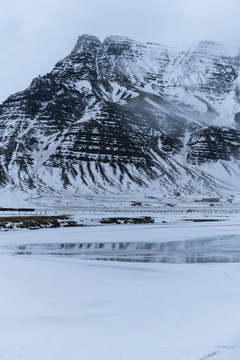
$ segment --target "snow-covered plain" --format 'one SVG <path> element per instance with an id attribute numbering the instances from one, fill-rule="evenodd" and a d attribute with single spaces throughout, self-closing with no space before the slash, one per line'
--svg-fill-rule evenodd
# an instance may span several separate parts
<path id="1" fill-rule="evenodd" d="M 237 213 L 224 221 L 201 223 L 171 221 L 167 224 L 141 225 L 118 225 L 36 230 L 0 231 L 0 286 L 1 290 L 0 305 L 0 358 L 7 360 L 19 359 L 30 360 L 74 360 L 78 359 L 91 360 L 129 359 L 138 360 L 201 360 L 211 358 L 215 360 L 236 360 L 240 358 L 240 264 L 236 263 L 179 264 L 107 262 L 70 257 L 32 255 L 28 256 L 14 256 L 3 246 L 40 243 L 80 243 L 125 241 L 159 242 L 188 240 L 235 236 L 239 235 L 240 218 Z"/>

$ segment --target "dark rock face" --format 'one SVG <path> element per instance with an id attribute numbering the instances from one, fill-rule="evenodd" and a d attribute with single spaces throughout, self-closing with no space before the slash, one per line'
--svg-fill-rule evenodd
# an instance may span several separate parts
<path id="1" fill-rule="evenodd" d="M 200 130 L 193 134 L 188 144 L 189 148 L 188 157 L 188 161 L 193 164 L 197 164 L 204 163 L 210 161 L 214 161 L 223 160 L 230 161 L 231 159 L 240 160 L 240 132 L 233 129 L 222 128 L 216 127 L 209 127 Z"/>
<path id="2" fill-rule="evenodd" d="M 0 186 L 10 184 L 26 189 L 41 189 L 53 191 L 66 188 L 73 191 L 90 192 L 108 191 L 112 192 L 139 191 L 143 188 L 174 192 L 176 188 L 182 187 L 185 191 L 194 191 L 194 182 L 210 189 L 216 186 L 196 165 L 221 161 L 239 161 L 240 132 L 234 128 L 234 112 L 235 123 L 239 121 L 236 109 L 240 109 L 238 102 L 238 71 L 240 66 L 238 50 L 233 49 L 224 57 L 224 50 L 220 45 L 206 42 L 200 43 L 198 47 L 186 52 L 174 50 L 155 44 L 142 44 L 126 38 L 109 37 L 102 44 L 96 37 L 84 35 L 79 38 L 71 54 L 57 63 L 52 71 L 44 76 L 34 79 L 26 90 L 10 96 L 0 107 Z M 230 110 L 228 117 L 232 117 L 232 126 L 228 127 L 213 126 L 210 122 L 222 116 L 221 104 L 229 103 L 229 98 L 234 104 L 234 111 Z"/>
<path id="3" fill-rule="evenodd" d="M 235 114 L 234 119 L 237 124 L 240 125 L 240 112 L 239 112 Z"/>

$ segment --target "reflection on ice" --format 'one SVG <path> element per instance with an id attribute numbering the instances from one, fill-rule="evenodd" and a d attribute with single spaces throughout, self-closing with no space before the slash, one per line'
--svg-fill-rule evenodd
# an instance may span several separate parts
<path id="1" fill-rule="evenodd" d="M 41 244 L 32 244 L 9 246 L 2 246 L 0 249 L 1 253 L 9 252 L 14 255 L 31 255 L 44 256 L 48 255 L 55 256 L 73 256 L 82 259 L 102 260 L 109 261 L 142 262 L 175 263 L 206 263 L 219 262 L 223 263 L 230 262 L 240 262 L 240 236 L 235 235 L 184 241 L 175 241 L 158 243 L 136 242 L 81 243 Z"/>

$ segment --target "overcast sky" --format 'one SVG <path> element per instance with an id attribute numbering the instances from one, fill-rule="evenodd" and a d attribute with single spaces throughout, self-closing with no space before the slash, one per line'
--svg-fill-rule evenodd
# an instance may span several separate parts
<path id="1" fill-rule="evenodd" d="M 7 96 L 28 86 L 32 78 L 50 71 L 56 62 L 70 52 L 75 44 L 78 36 L 84 33 L 95 35 L 102 40 L 109 35 L 123 35 L 142 42 L 150 41 L 172 46 L 187 46 L 196 41 L 205 39 L 228 42 L 240 43 L 240 0 L 121 0 L 117 1 L 111 0 L 0 0 L 0 101 L 4 100 Z"/>

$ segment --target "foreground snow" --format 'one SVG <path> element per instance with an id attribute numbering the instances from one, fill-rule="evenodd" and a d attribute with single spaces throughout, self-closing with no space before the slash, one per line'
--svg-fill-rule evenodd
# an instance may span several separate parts
<path id="1" fill-rule="evenodd" d="M 1 331 L 0 346 L 2 359 L 46 360 L 50 359 L 67 360 L 82 359 L 86 360 L 134 359 L 199 360 L 210 354 L 216 353 L 214 359 L 237 359 L 240 355 L 239 345 L 240 325 L 239 303 L 240 299 L 240 265 L 163 265 L 106 263 L 56 259 L 52 260 L 1 256 L 0 268 L 1 297 L 0 301 Z"/>
<path id="2" fill-rule="evenodd" d="M 240 358 L 240 264 L 212 264 L 190 265 L 120 263 L 113 262 L 87 261 L 72 258 L 29 256 L 11 256 L 3 253 L 0 257 L 0 286 L 1 290 L 0 305 L 0 357 L 5 360 L 23 359 L 28 360 L 75 360 L 79 359 L 90 360 L 123 360 L 128 359 L 135 360 L 201 360 L 211 358 L 215 360 L 235 360 Z M 189 224 L 164 227 L 156 225 L 98 227 L 28 231 L 1 232 L 0 245 L 36 242 L 60 242 L 93 241 L 126 240 L 136 238 L 140 241 L 165 241 L 171 239 L 184 239 L 235 234 L 239 233 L 238 218 L 228 223 L 206 224 Z"/>

